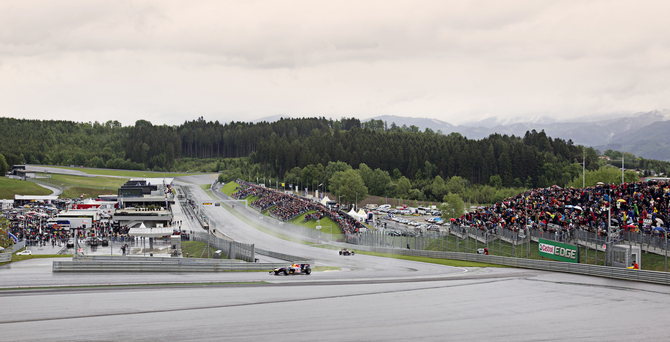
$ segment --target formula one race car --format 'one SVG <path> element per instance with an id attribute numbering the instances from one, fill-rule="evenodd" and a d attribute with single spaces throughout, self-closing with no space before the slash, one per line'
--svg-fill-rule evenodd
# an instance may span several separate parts
<path id="1" fill-rule="evenodd" d="M 345 248 L 344 248 L 339 251 L 339 255 L 349 256 L 353 256 L 355 254 L 354 251 L 351 251 Z"/>
<path id="2" fill-rule="evenodd" d="M 277 268 L 272 271 L 270 271 L 270 274 L 279 275 L 281 274 L 286 275 L 291 275 L 304 274 L 308 275 L 311 274 L 311 268 L 309 264 L 293 264 L 290 266 Z"/>

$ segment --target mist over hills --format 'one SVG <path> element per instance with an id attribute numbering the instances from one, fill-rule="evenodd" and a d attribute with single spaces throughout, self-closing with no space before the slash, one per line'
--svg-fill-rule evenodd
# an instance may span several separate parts
<path id="1" fill-rule="evenodd" d="M 533 121 L 502 123 L 497 118 L 492 117 L 459 125 L 454 125 L 442 120 L 430 118 L 418 118 L 388 115 L 378 116 L 363 121 L 368 121 L 373 119 L 385 121 L 389 126 L 394 122 L 398 127 L 416 125 L 422 132 L 427 128 L 447 134 L 456 132 L 470 139 L 480 139 L 485 138 L 492 134 L 523 136 L 526 131 L 534 130 L 539 131 L 544 130 L 549 137 L 571 140 L 576 144 L 594 147 L 602 152 L 608 149 L 623 150 L 647 159 L 670 161 L 670 110 L 662 110 L 628 115 L 596 116 L 586 117 L 582 120 L 568 121 L 557 121 L 550 117 L 540 117 Z M 270 116 L 258 119 L 252 122 L 273 122 L 283 118 L 292 118 L 286 114 Z"/>
<path id="2" fill-rule="evenodd" d="M 445 134 L 456 132 L 470 139 L 482 139 L 494 133 L 519 136 L 523 136 L 526 131 L 534 130 L 539 131 L 544 130 L 549 137 L 571 140 L 576 144 L 594 147 L 602 152 L 608 149 L 619 150 L 623 149 L 641 157 L 666 161 L 670 161 L 670 110 L 637 113 L 629 116 L 610 118 L 602 118 L 596 121 L 585 119 L 581 121 L 551 122 L 551 120 L 542 120 L 538 122 L 521 122 L 506 124 L 493 124 L 495 118 L 488 118 L 480 125 L 474 122 L 466 125 L 453 125 L 447 122 L 435 119 L 425 118 L 417 118 L 383 115 L 371 119 L 386 121 L 389 125 L 393 122 L 399 126 L 408 125 L 415 125 L 423 132 L 427 127 L 435 131 L 440 130 Z"/>

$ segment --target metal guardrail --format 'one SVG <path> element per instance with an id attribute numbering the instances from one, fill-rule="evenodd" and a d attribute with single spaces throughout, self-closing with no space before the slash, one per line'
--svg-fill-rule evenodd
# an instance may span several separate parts
<path id="1" fill-rule="evenodd" d="M 241 263 L 223 262 L 213 263 L 191 262 L 179 263 L 156 261 L 126 261 L 122 262 L 114 261 L 92 261 L 53 261 L 52 272 L 214 272 L 237 271 L 270 271 L 279 267 L 285 267 L 289 263 Z"/>
<path id="2" fill-rule="evenodd" d="M 538 260 L 476 254 L 455 252 L 442 252 L 419 250 L 414 250 L 360 246 L 354 248 L 373 252 L 397 254 L 412 256 L 417 256 L 486 263 L 501 265 L 520 268 L 568 273 L 642 282 L 670 285 L 670 273 L 644 270 L 636 270 L 587 264 L 568 263 L 555 261 Z"/>
<path id="3" fill-rule="evenodd" d="M 296 263 L 300 264 L 305 263 L 310 264 L 312 268 L 316 265 L 314 259 L 290 255 L 261 249 L 256 249 L 256 253 L 277 259 L 285 260 L 292 263 Z"/>
<path id="4" fill-rule="evenodd" d="M 208 242 L 210 246 L 218 250 L 220 250 L 228 256 L 228 259 L 237 259 L 249 262 L 255 262 L 255 246 L 252 244 L 248 244 L 222 239 L 212 235 L 207 232 L 194 232 L 192 235 L 192 240 L 203 242 Z"/>
<path id="5" fill-rule="evenodd" d="M 0 253 L 0 263 L 7 262 L 11 261 L 12 255 L 12 253 L 8 252 L 4 252 L 6 253 Z"/>
<path id="6" fill-rule="evenodd" d="M 12 253 L 20 250 L 26 247 L 26 240 L 22 240 L 18 242 L 20 243 L 15 244 L 10 248 L 8 248 Z"/>

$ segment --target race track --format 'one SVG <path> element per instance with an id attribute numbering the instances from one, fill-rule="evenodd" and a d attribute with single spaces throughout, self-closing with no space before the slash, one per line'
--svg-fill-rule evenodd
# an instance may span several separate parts
<path id="1" fill-rule="evenodd" d="M 236 240 L 279 252 L 314 258 L 317 265 L 340 267 L 339 271 L 315 272 L 308 276 L 275 276 L 262 272 L 143 274 L 129 273 L 51 273 L 51 259 L 33 259 L 0 267 L 0 298 L 10 313 L 0 316 L 0 341 L 35 340 L 62 341 L 156 341 L 160 340 L 191 341 L 264 341 L 376 341 L 437 340 L 472 341 L 490 340 L 509 341 L 565 340 L 665 340 L 666 334 L 663 323 L 668 315 L 666 307 L 670 304 L 670 288 L 665 286 L 565 274 L 507 268 L 459 268 L 363 255 L 343 257 L 334 250 L 291 242 L 266 234 L 244 223 L 223 207 L 210 207 L 207 212 L 224 234 Z M 190 186 L 191 192 L 202 202 L 211 199 L 198 186 Z M 73 287 L 69 285 L 102 285 L 127 283 L 128 287 Z M 190 176 L 179 180 L 195 183 L 210 181 Z"/>

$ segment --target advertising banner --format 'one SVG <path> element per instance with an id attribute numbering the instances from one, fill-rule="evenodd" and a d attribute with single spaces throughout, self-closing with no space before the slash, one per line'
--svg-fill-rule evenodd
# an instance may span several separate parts
<path id="1" fill-rule="evenodd" d="M 579 251 L 577 246 L 572 245 L 544 239 L 539 239 L 539 256 L 565 262 L 579 263 Z"/>

